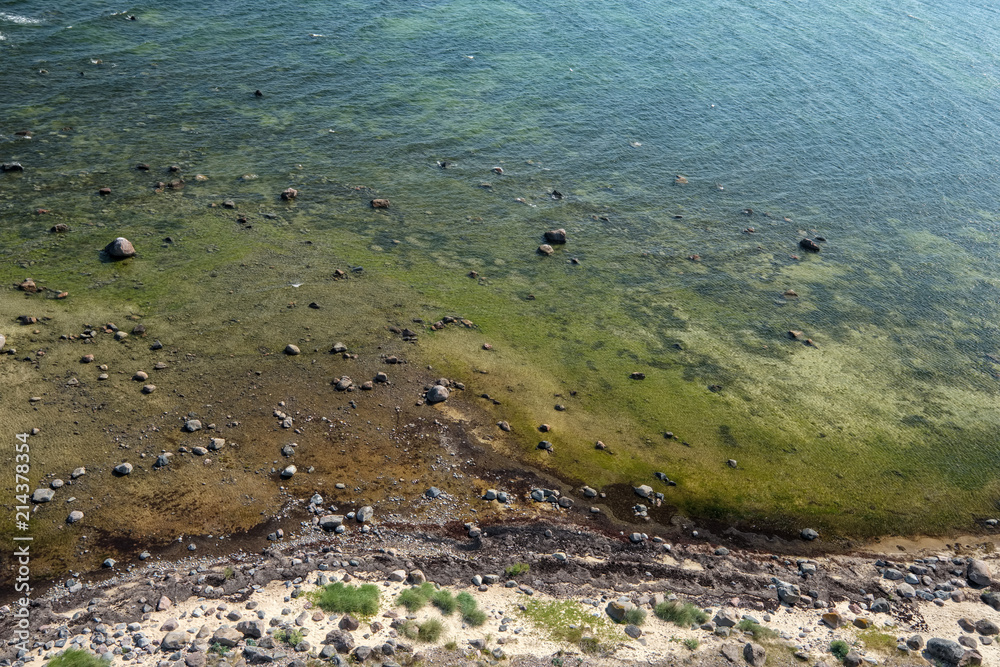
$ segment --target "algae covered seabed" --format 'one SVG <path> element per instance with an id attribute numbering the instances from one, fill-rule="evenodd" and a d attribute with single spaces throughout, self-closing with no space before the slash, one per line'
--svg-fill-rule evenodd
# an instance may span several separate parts
<path id="1" fill-rule="evenodd" d="M 476 35 L 497 31 L 511 40 L 478 42 L 479 51 L 435 43 L 437 21 L 454 27 L 462 15 L 393 8 L 376 20 L 353 16 L 314 33 L 247 14 L 241 40 L 221 29 L 233 16 L 136 11 L 137 22 L 110 12 L 68 20 L 55 12 L 5 29 L 3 89 L 18 95 L 3 102 L 1 161 L 20 161 L 25 171 L 0 173 L 0 331 L 17 353 L 0 356 L 0 422 L 13 434 L 32 428 L 32 488 L 83 465 L 94 471 L 35 512 L 40 542 L 66 564 L 73 553 L 96 560 L 123 534 L 137 544 L 249 529 L 286 502 L 274 464 L 283 445 L 297 440 L 315 473 L 291 486 L 303 494 L 346 476 L 390 478 L 387 456 L 406 473 L 414 497 L 440 472 L 417 446 L 396 453 L 401 426 L 410 420 L 474 414 L 472 430 L 508 465 L 547 471 L 573 486 L 651 485 L 685 515 L 768 532 L 813 527 L 828 537 L 968 531 L 995 512 L 999 356 L 996 220 L 988 194 L 967 200 L 940 182 L 919 202 L 891 175 L 833 177 L 823 196 L 808 186 L 819 178 L 781 160 L 724 148 L 744 124 L 761 122 L 755 107 L 717 119 L 697 81 L 673 73 L 677 100 L 674 119 L 699 129 L 674 144 L 632 97 L 614 76 L 652 63 L 576 54 L 572 63 L 536 60 L 515 25 L 542 25 L 517 5 L 501 4 Z M 181 434 L 180 426 L 193 413 L 238 445 L 204 460 L 178 456 L 167 471 L 150 470 L 158 452 L 206 444 L 209 433 Z M 375 391 L 338 394 L 329 382 L 346 373 L 361 382 L 387 367 L 398 381 L 389 398 Z M 344 420 L 343 428 L 281 430 L 272 414 L 282 400 L 305 415 Z M 416 405 L 423 384 L 443 375 L 466 384 L 443 408 Z M 92 344 L 71 337 L 111 322 L 126 332 L 141 323 L 148 333 L 119 341 L 100 331 Z M 118 235 L 131 239 L 139 256 L 109 263 L 99 251 Z M 535 253 L 544 231 L 565 227 L 569 242 L 547 257 Z M 86 516 L 84 525 L 65 525 L 68 495 Z M 721 83 L 714 100 L 740 96 L 738 77 Z M 370 501 L 407 495 L 375 485 L 364 491 Z M 147 371 L 158 390 L 145 396 L 131 376 Z M 126 459 L 141 473 L 114 479 L 110 468 Z M 428 327 L 447 315 L 469 319 L 475 326 Z M 824 236 L 820 253 L 804 252 L 799 239 Z M 389 327 L 415 329 L 418 343 L 405 343 Z M 328 353 L 337 341 L 359 356 L 355 361 Z M 15 287 L 28 277 L 45 289 L 30 295 Z M 107 544 L 90 550 L 81 536 L 107 535 Z M 624 16 L 616 27 L 652 39 Z M 13 483 L 5 479 L 3 503 L 13 508 Z M 652 476 L 659 470 L 678 484 L 667 488 Z M 303 349 L 296 358 L 281 355 L 288 342 Z M 371 209 L 372 198 L 388 198 L 390 209 Z M 289 186 L 301 194 L 289 202 L 278 197 Z M 552 454 L 535 448 L 543 437 L 555 445 Z M 581 98 L 581 77 L 597 98 Z M 388 353 L 409 363 L 388 368 Z M 155 186 L 183 179 L 182 189 Z"/>

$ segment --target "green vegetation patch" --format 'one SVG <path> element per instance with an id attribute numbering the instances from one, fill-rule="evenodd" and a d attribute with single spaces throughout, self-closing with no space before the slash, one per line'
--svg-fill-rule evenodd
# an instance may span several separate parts
<path id="1" fill-rule="evenodd" d="M 585 654 L 594 655 L 606 652 L 620 637 L 613 624 L 602 615 L 593 615 L 592 608 L 588 608 L 573 600 L 556 600 L 550 601 L 530 600 L 519 613 L 527 622 L 548 635 L 551 640 L 569 643 L 575 645 Z"/>
<path id="2" fill-rule="evenodd" d="M 850 645 L 846 642 L 842 640 L 833 640 L 829 647 L 830 652 L 840 661 L 844 660 L 851 649 Z"/>
<path id="3" fill-rule="evenodd" d="M 689 627 L 693 625 L 699 625 L 707 621 L 709 617 L 702 609 L 690 603 L 674 600 L 661 603 L 655 607 L 654 614 L 662 620 L 670 622 L 681 627 Z"/>
<path id="4" fill-rule="evenodd" d="M 873 627 L 858 633 L 858 638 L 867 650 L 878 651 L 884 653 L 896 653 L 896 648 L 898 643 L 896 637 L 880 631 Z"/>
<path id="5" fill-rule="evenodd" d="M 433 643 L 438 641 L 443 633 L 444 627 L 443 623 L 438 618 L 432 618 L 420 624 L 418 628 L 417 635 L 418 640 L 425 643 Z"/>
<path id="6" fill-rule="evenodd" d="M 276 632 L 274 636 L 276 640 L 293 647 L 297 645 L 303 641 L 304 637 L 301 631 L 297 630 L 283 629 Z"/>
<path id="7" fill-rule="evenodd" d="M 76 649 L 68 649 L 63 653 L 51 659 L 47 664 L 48 667 L 108 667 L 110 663 L 84 650 Z"/>
<path id="8" fill-rule="evenodd" d="M 486 617 L 485 613 L 479 609 L 476 601 L 469 593 L 464 591 L 456 596 L 456 602 L 464 621 L 475 628 L 485 623 Z"/>
<path id="9" fill-rule="evenodd" d="M 380 596 L 378 588 L 372 584 L 365 584 L 359 587 L 345 585 L 341 582 L 336 582 L 308 594 L 307 597 L 317 606 L 326 612 L 355 614 L 365 617 L 372 616 L 378 611 Z"/>
<path id="10" fill-rule="evenodd" d="M 431 598 L 432 604 L 440 610 L 442 614 L 449 615 L 453 613 L 457 607 L 457 601 L 450 591 L 443 589 L 434 592 Z"/>
<path id="11" fill-rule="evenodd" d="M 772 640 L 777 638 L 778 634 L 775 630 L 768 628 L 748 619 L 742 619 L 736 626 L 737 629 L 752 634 L 755 640 L 760 641 Z"/>
<path id="12" fill-rule="evenodd" d="M 514 578 L 523 574 L 527 574 L 530 570 L 530 564 L 519 562 L 509 566 L 505 570 L 505 575 L 509 578 Z"/>
<path id="13" fill-rule="evenodd" d="M 418 586 L 403 590 L 396 599 L 396 605 L 405 607 L 408 611 L 412 613 L 424 607 L 434 594 L 435 590 L 433 584 L 426 582 Z"/>
<path id="14" fill-rule="evenodd" d="M 643 625 L 645 623 L 647 614 L 642 608 L 634 607 L 625 612 L 622 621 L 623 624 L 629 624 L 639 626 Z"/>

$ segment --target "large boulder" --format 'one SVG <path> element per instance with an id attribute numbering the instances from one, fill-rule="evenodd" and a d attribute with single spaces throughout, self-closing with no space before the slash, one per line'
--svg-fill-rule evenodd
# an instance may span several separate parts
<path id="1" fill-rule="evenodd" d="M 229 626 L 222 626 L 212 635 L 211 643 L 217 643 L 223 646 L 231 648 L 236 646 L 243 639 L 243 635 L 237 630 Z"/>
<path id="2" fill-rule="evenodd" d="M 962 659 L 967 650 L 955 641 L 939 638 L 932 638 L 927 641 L 926 650 L 929 655 L 951 665 L 957 665 Z"/>
<path id="3" fill-rule="evenodd" d="M 339 630 L 333 630 L 328 632 L 322 643 L 326 645 L 331 645 L 339 653 L 345 654 L 350 652 L 355 646 L 354 639 L 350 633 Z"/>
<path id="4" fill-rule="evenodd" d="M 264 625 L 261 621 L 255 620 L 245 620 L 237 623 L 236 630 L 238 631 L 245 637 L 256 639 L 261 638 L 265 633 Z"/>
<path id="5" fill-rule="evenodd" d="M 619 623 L 623 621 L 626 613 L 634 608 L 634 605 L 630 602 L 626 600 L 617 600 L 609 602 L 606 608 L 607 613 L 614 621 Z"/>
<path id="6" fill-rule="evenodd" d="M 765 649 L 760 645 L 750 642 L 745 645 L 743 651 L 743 657 L 751 667 L 763 667 L 765 663 L 766 655 Z"/>
<path id="7" fill-rule="evenodd" d="M 104 249 L 108 256 L 114 259 L 123 259 L 132 257 L 136 254 L 136 250 L 130 241 L 123 237 L 118 237 L 113 241 L 106 245 Z"/>
<path id="8" fill-rule="evenodd" d="M 984 561 L 976 559 L 969 560 L 967 571 L 967 578 L 973 585 L 983 587 L 989 586 L 992 582 L 992 577 L 990 567 Z"/>
<path id="9" fill-rule="evenodd" d="M 187 632 L 177 630 L 167 633 L 161 641 L 160 647 L 162 651 L 166 652 L 177 651 L 185 647 L 187 643 Z"/>

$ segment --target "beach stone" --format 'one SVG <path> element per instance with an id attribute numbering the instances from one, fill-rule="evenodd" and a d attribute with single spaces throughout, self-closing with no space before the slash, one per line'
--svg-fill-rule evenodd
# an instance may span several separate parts
<path id="1" fill-rule="evenodd" d="M 644 534 L 638 532 L 634 532 L 630 534 L 629 540 L 634 544 L 639 544 L 644 542 L 646 538 Z"/>
<path id="2" fill-rule="evenodd" d="M 432 499 L 439 497 L 442 493 L 440 489 L 436 487 L 432 486 L 425 491 L 425 497 Z"/>
<path id="3" fill-rule="evenodd" d="M 639 639 L 643 633 L 641 629 L 637 626 L 633 624 L 630 624 L 625 627 L 624 631 L 626 635 L 634 639 Z"/>
<path id="4" fill-rule="evenodd" d="M 78 510 L 74 510 L 68 515 L 67 519 L 67 523 L 71 524 L 76 523 L 80 521 L 84 518 L 84 513 Z"/>
<path id="5" fill-rule="evenodd" d="M 113 241 L 106 245 L 104 249 L 109 256 L 115 259 L 123 259 L 133 257 L 136 253 L 134 246 L 129 240 L 123 237 L 118 237 Z"/>
<path id="6" fill-rule="evenodd" d="M 225 444 L 226 440 L 222 438 L 216 438 L 212 437 L 210 441 L 208 448 L 209 450 L 216 451 L 220 450 Z"/>
<path id="7" fill-rule="evenodd" d="M 649 498 L 654 494 L 653 490 L 650 486 L 646 485 L 642 485 L 638 487 L 634 487 L 634 492 L 640 497 L 645 498 Z"/>
<path id="8" fill-rule="evenodd" d="M 51 501 L 55 494 L 54 490 L 47 488 L 39 488 L 34 491 L 31 498 L 33 503 L 46 503 Z"/>
<path id="9" fill-rule="evenodd" d="M 791 606 L 793 606 L 801 600 L 801 592 L 799 586 L 794 584 L 773 579 L 772 581 L 776 586 L 776 591 L 780 601 Z"/>
<path id="10" fill-rule="evenodd" d="M 345 519 L 344 515 L 338 515 L 333 514 L 329 515 L 326 515 L 320 518 L 319 524 L 323 530 L 332 531 L 343 524 Z"/>
<path id="11" fill-rule="evenodd" d="M 359 523 L 363 523 L 371 520 L 373 516 L 373 508 L 370 506 L 364 506 L 358 510 L 356 514 L 356 519 Z"/>
<path id="12" fill-rule="evenodd" d="M 551 245 L 547 244 L 540 244 L 537 249 L 537 253 L 546 256 L 552 255 L 555 252 Z"/>
<path id="13" fill-rule="evenodd" d="M 266 664 L 274 662 L 276 656 L 270 651 L 263 648 L 252 646 L 246 646 L 243 650 L 243 655 L 247 664 Z"/>
<path id="14" fill-rule="evenodd" d="M 864 661 L 862 655 L 852 648 L 844 659 L 844 667 L 860 667 Z"/>
<path id="15" fill-rule="evenodd" d="M 890 611 L 890 606 L 888 602 L 885 598 L 878 598 L 869 606 L 869 610 L 873 613 L 884 613 L 888 614 Z"/>
<path id="16" fill-rule="evenodd" d="M 360 625 L 359 621 L 349 614 L 345 614 L 339 621 L 338 626 L 340 629 L 350 632 L 357 630 Z M 404 580 L 405 578 L 405 571 L 404 573 Z"/>
<path id="17" fill-rule="evenodd" d="M 297 190 L 293 188 L 288 188 L 281 192 L 281 199 L 286 200 L 290 200 L 296 198 L 299 194 Z"/>
<path id="18" fill-rule="evenodd" d="M 716 627 L 726 627 L 731 628 L 736 626 L 739 622 L 740 618 L 734 611 L 727 609 L 720 609 L 712 620 Z"/>
<path id="19" fill-rule="evenodd" d="M 157 458 L 153 465 L 155 469 L 161 468 L 166 466 L 170 463 L 170 458 L 165 453 L 161 453 Z"/>
<path id="20" fill-rule="evenodd" d="M 194 652 L 185 654 L 184 661 L 186 667 L 204 667 L 207 661 L 207 658 L 205 653 L 201 651 L 196 651 Z"/>
<path id="21" fill-rule="evenodd" d="M 142 393 L 147 395 L 153 393 L 157 389 L 156 385 L 151 384 L 147 384 L 142 387 Z"/>
<path id="22" fill-rule="evenodd" d="M 401 569 L 390 572 L 388 579 L 391 582 L 401 582 L 405 581 L 406 577 L 406 571 Z"/>
<path id="23" fill-rule="evenodd" d="M 908 584 L 904 582 L 897 585 L 896 587 L 896 591 L 898 595 L 905 598 L 910 599 L 914 598 L 916 596 L 916 592 L 912 585 Z"/>
<path id="24" fill-rule="evenodd" d="M 350 633 L 339 630 L 331 630 L 325 637 L 322 644 L 333 646 L 338 653 L 345 654 L 350 652 L 355 646 L 353 637 Z"/>
<path id="25" fill-rule="evenodd" d="M 830 612 L 822 614 L 822 618 L 823 622 L 833 629 L 837 629 L 845 623 L 845 619 L 837 612 Z"/>
<path id="26" fill-rule="evenodd" d="M 181 650 L 187 643 L 187 633 L 182 631 L 173 631 L 167 633 L 161 641 L 160 648 L 163 652 Z"/>
<path id="27" fill-rule="evenodd" d="M 133 464 L 126 462 L 120 464 L 114 468 L 114 472 L 120 475 L 126 475 L 130 474 L 133 470 Z"/>
<path id="28" fill-rule="evenodd" d="M 133 381 L 144 381 L 148 379 L 148 374 L 143 371 L 137 371 L 132 378 Z"/>
<path id="29" fill-rule="evenodd" d="M 448 399 L 450 394 L 449 390 L 445 387 L 440 385 L 435 385 L 428 390 L 425 397 L 428 403 L 437 403 L 442 402 Z"/>
<path id="30" fill-rule="evenodd" d="M 390 201 L 387 199 L 371 199 L 371 207 L 377 209 L 386 209 L 390 207 Z"/>
<path id="31" fill-rule="evenodd" d="M 617 600 L 607 603 L 606 612 L 615 622 L 621 622 L 624 618 L 626 613 L 635 607 L 632 603 L 625 600 Z"/>
<path id="32" fill-rule="evenodd" d="M 202 422 L 197 419 L 192 419 L 185 422 L 184 431 L 190 432 L 194 432 L 202 429 L 203 427 Z"/>
<path id="33" fill-rule="evenodd" d="M 753 667 L 763 667 L 765 663 L 766 655 L 765 649 L 758 644 L 750 642 L 744 646 L 743 652 L 743 656 L 747 663 Z"/>
<path id="34" fill-rule="evenodd" d="M 289 465 L 281 471 L 281 477 L 284 479 L 288 479 L 292 477 L 297 471 L 296 465 Z"/>
<path id="35" fill-rule="evenodd" d="M 244 637 L 248 637 L 254 639 L 260 639 L 265 633 L 263 621 L 259 620 L 244 620 L 237 623 L 236 630 L 241 633 Z"/>
<path id="36" fill-rule="evenodd" d="M 353 386 L 353 382 L 351 378 L 347 376 L 343 376 L 334 382 L 334 386 L 337 391 L 346 391 Z"/>
<path id="37" fill-rule="evenodd" d="M 969 636 L 964 635 L 959 637 L 958 643 L 967 648 L 972 649 L 976 649 L 978 645 L 975 639 Z"/>
<path id="38" fill-rule="evenodd" d="M 810 541 L 817 539 L 819 535 L 817 531 L 811 528 L 805 528 L 800 532 L 800 536 L 803 540 Z"/>
<path id="39" fill-rule="evenodd" d="M 244 635 L 234 628 L 229 626 L 222 626 L 212 635 L 211 643 L 217 643 L 223 646 L 231 648 L 236 646 L 243 639 Z"/>
<path id="40" fill-rule="evenodd" d="M 102 566 L 102 567 L 107 568 L 114 568 L 116 564 L 116 560 L 115 560 L 111 558 L 108 558 L 103 561 Z"/>
<path id="41" fill-rule="evenodd" d="M 1000 625 L 989 619 L 981 619 L 975 623 L 975 631 L 982 635 L 988 635 L 990 636 L 1000 634 Z"/>
<path id="42" fill-rule="evenodd" d="M 892 568 L 886 568 L 883 573 L 883 577 L 886 579 L 895 581 L 903 579 L 903 574 L 899 570 Z"/>
<path id="43" fill-rule="evenodd" d="M 544 233 L 544 238 L 547 244 L 565 244 L 567 238 L 565 229 L 561 229 L 551 230 Z"/>
<path id="44" fill-rule="evenodd" d="M 967 577 L 972 585 L 983 587 L 989 586 L 992 582 L 992 574 L 989 565 L 984 561 L 977 559 L 973 559 L 968 562 Z"/>
<path id="45" fill-rule="evenodd" d="M 930 638 L 927 643 L 927 653 L 933 657 L 953 665 L 957 665 L 962 659 L 966 651 L 961 645 L 954 641 L 940 638 Z"/>
<path id="46" fill-rule="evenodd" d="M 300 348 L 293 344 L 287 344 L 284 350 L 284 354 L 291 356 L 299 355 L 301 352 Z"/>

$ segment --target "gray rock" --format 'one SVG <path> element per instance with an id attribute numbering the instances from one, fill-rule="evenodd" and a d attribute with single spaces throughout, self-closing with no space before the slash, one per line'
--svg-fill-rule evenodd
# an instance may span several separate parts
<path id="1" fill-rule="evenodd" d="M 54 490 L 47 488 L 39 488 L 34 491 L 31 498 L 32 502 L 37 503 L 46 503 L 51 501 L 55 494 Z"/>
<path id="2" fill-rule="evenodd" d="M 716 626 L 727 627 L 733 628 L 739 623 L 740 619 L 738 615 L 731 610 L 725 609 L 720 609 L 712 620 Z"/>
<path id="3" fill-rule="evenodd" d="M 433 486 L 425 491 L 425 497 L 433 499 L 439 497 L 441 494 L 441 490 Z"/>
<path id="4" fill-rule="evenodd" d="M 566 244 L 566 233 L 565 229 L 556 229 L 544 233 L 544 238 L 547 243 L 552 244 Z"/>
<path id="5" fill-rule="evenodd" d="M 284 479 L 288 479 L 292 477 L 297 471 L 296 465 L 289 465 L 281 471 L 281 477 Z"/>
<path id="6" fill-rule="evenodd" d="M 273 663 L 276 657 L 275 653 L 264 648 L 247 646 L 243 650 L 243 656 L 248 664 L 262 664 Z"/>
<path id="7" fill-rule="evenodd" d="M 953 665 L 957 665 L 962 659 L 966 651 L 961 645 L 954 641 L 940 638 L 930 638 L 927 643 L 927 653 L 933 657 Z"/>
<path id="8" fill-rule="evenodd" d="M 972 585 L 984 587 L 989 586 L 992 582 L 992 578 L 991 571 L 987 563 L 981 560 L 973 559 L 968 562 L 967 577 Z"/>
<path id="9" fill-rule="evenodd" d="M 291 356 L 299 355 L 301 352 L 300 348 L 293 344 L 287 344 L 284 350 L 285 354 Z"/>
<path id="10" fill-rule="evenodd" d="M 869 608 L 871 612 L 876 613 L 886 613 L 886 614 L 890 612 L 890 606 L 887 600 L 883 598 L 878 598 L 871 604 Z"/>
<path id="11" fill-rule="evenodd" d="M 242 633 L 229 626 L 222 626 L 216 631 L 212 637 L 211 642 L 216 643 L 229 648 L 235 647 L 243 638 Z"/>
<path id="12" fill-rule="evenodd" d="M 344 515 L 336 515 L 333 514 L 329 515 L 325 515 L 319 519 L 319 524 L 323 530 L 332 531 L 343 524 L 345 519 Z"/>
<path id="13" fill-rule="evenodd" d="M 187 645 L 187 633 L 180 631 L 173 631 L 166 634 L 162 640 L 160 645 L 160 649 L 165 652 L 170 651 L 175 651 L 180 650 Z"/>
<path id="14" fill-rule="evenodd" d="M 437 403 L 442 402 L 448 399 L 450 394 L 448 389 L 446 387 L 439 385 L 433 385 L 427 392 L 425 397 L 428 403 Z"/>
<path id="15" fill-rule="evenodd" d="M 366 646 L 359 646 L 354 649 L 352 654 L 353 658 L 358 662 L 363 663 L 371 656 L 373 651 L 370 647 Z"/>
<path id="16" fill-rule="evenodd" d="M 720 650 L 721 655 L 731 663 L 740 663 L 742 652 L 738 646 L 734 644 L 724 644 Z"/>
<path id="17" fill-rule="evenodd" d="M 370 506 L 363 506 L 357 511 L 356 516 L 356 520 L 360 523 L 364 523 L 371 520 L 373 516 L 373 508 Z"/>
<path id="18" fill-rule="evenodd" d="M 581 490 L 583 494 L 587 498 L 593 498 L 597 496 L 598 492 L 594 489 L 588 486 L 584 486 Z"/>
<path id="19" fill-rule="evenodd" d="M 883 573 L 884 578 L 895 581 L 903 579 L 903 574 L 899 570 L 891 568 L 886 568 Z"/>
<path id="20" fill-rule="evenodd" d="M 643 498 L 650 498 L 654 492 L 650 486 L 646 485 L 642 485 L 634 488 L 635 494 Z"/>
<path id="21" fill-rule="evenodd" d="M 765 663 L 766 655 L 765 649 L 758 644 L 750 642 L 745 645 L 743 651 L 743 656 L 747 663 L 752 667 L 763 667 Z"/>
<path id="22" fill-rule="evenodd" d="M 633 624 L 630 624 L 625 627 L 624 631 L 626 635 L 634 639 L 637 639 L 642 636 L 643 632 L 639 627 Z"/>
<path id="23" fill-rule="evenodd" d="M 243 636 L 255 639 L 259 639 L 265 634 L 265 630 L 263 622 L 259 620 L 245 620 L 239 622 L 236 627 L 236 630 L 240 632 Z"/>
<path id="24" fill-rule="evenodd" d="M 0 349 L 1 351 L 6 342 L 6 337 L 2 334 L 0 334 Z"/>
<path id="25" fill-rule="evenodd" d="M 801 600 L 801 592 L 799 586 L 794 584 L 773 579 L 772 581 L 776 586 L 776 591 L 780 601 L 791 606 L 793 606 Z"/>
<path id="26" fill-rule="evenodd" d="M 349 614 L 345 614 L 339 621 L 338 626 L 340 629 L 348 632 L 352 632 L 356 630 L 360 627 L 359 621 Z M 405 578 L 405 571 L 404 573 L 404 580 Z"/>
<path id="27" fill-rule="evenodd" d="M 980 634 L 990 636 L 1000 634 L 1000 625 L 989 619 L 981 619 L 975 623 L 975 630 Z"/>
<path id="28" fill-rule="evenodd" d="M 202 424 L 200 420 L 196 419 L 192 419 L 185 422 L 184 430 L 188 432 L 194 432 L 202 429 Z"/>
<path id="29" fill-rule="evenodd" d="M 804 540 L 811 541 L 816 539 L 820 536 L 817 531 L 811 528 L 804 528 L 800 533 L 800 537 Z"/>
<path id="30" fill-rule="evenodd" d="M 124 462 L 120 464 L 114 468 L 114 472 L 121 476 L 128 475 L 133 471 L 133 467 L 131 463 Z"/>
<path id="31" fill-rule="evenodd" d="M 915 598 L 916 592 L 912 585 L 903 582 L 896 586 L 896 591 L 898 595 L 905 598 L 910 599 Z"/>
<path id="32" fill-rule="evenodd" d="M 608 603 L 606 610 L 607 614 L 616 622 L 623 622 L 626 613 L 635 607 L 631 602 L 624 600 L 616 600 Z"/>
<path id="33" fill-rule="evenodd" d="M 84 513 L 78 510 L 74 510 L 68 515 L 67 519 L 67 523 L 71 524 L 76 523 L 80 521 L 84 518 Z"/>
<path id="34" fill-rule="evenodd" d="M 983 603 L 984 603 L 996 610 L 1000 612 L 1000 594 L 992 591 L 988 591 L 983 593 L 980 597 Z M 954 593 L 961 593 L 959 590 Z"/>
<path id="35" fill-rule="evenodd" d="M 106 245 L 104 249 L 109 256 L 114 259 L 123 259 L 133 257 L 136 253 L 134 246 L 129 240 L 123 237 L 118 237 L 113 241 Z"/>
<path id="36" fill-rule="evenodd" d="M 645 537 L 643 533 L 634 532 L 630 534 L 630 541 L 635 544 L 639 544 L 645 541 Z"/>
<path id="37" fill-rule="evenodd" d="M 86 474 L 86 469 L 83 467 L 77 467 L 71 474 L 71 479 L 76 479 Z"/>
<path id="38" fill-rule="evenodd" d="M 155 469 L 161 468 L 167 466 L 170 462 L 170 458 L 165 453 L 161 453 L 163 454 L 158 455 L 157 460 L 154 462 L 153 467 Z"/>
<path id="39" fill-rule="evenodd" d="M 340 630 L 333 630 L 328 632 L 322 643 L 325 645 L 331 645 L 339 653 L 345 654 L 350 652 L 355 646 L 354 640 L 351 634 Z"/>
<path id="40" fill-rule="evenodd" d="M 921 650 L 924 646 L 924 641 L 921 635 L 917 634 L 907 639 L 906 642 L 907 647 L 913 650 Z"/>
<path id="41" fill-rule="evenodd" d="M 108 558 L 103 561 L 102 566 L 106 568 L 114 568 L 116 564 L 115 560 L 111 558 Z"/>

